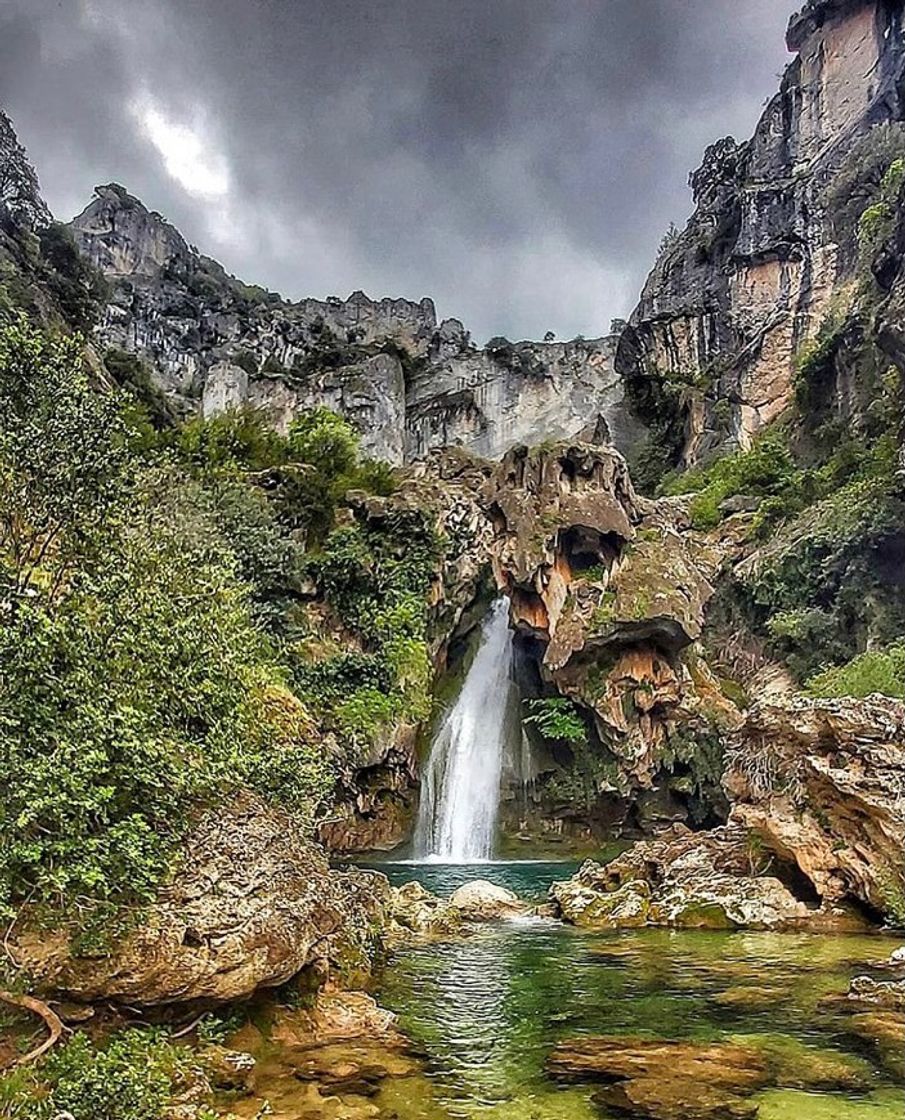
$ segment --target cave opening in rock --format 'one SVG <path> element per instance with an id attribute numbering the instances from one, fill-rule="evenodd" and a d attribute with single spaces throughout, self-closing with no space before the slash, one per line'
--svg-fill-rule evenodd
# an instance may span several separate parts
<path id="1" fill-rule="evenodd" d="M 597 530 L 576 524 L 561 534 L 559 544 L 560 553 L 568 562 L 572 574 L 603 573 L 608 574 L 620 556 L 625 542 L 616 533 L 602 533 Z"/>

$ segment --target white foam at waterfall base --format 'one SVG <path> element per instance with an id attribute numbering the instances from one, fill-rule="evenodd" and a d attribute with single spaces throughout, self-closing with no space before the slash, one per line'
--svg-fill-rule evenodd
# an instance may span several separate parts
<path id="1" fill-rule="evenodd" d="M 415 836 L 415 855 L 423 861 L 454 863 L 488 862 L 492 857 L 499 807 L 502 769 L 512 736 L 514 691 L 512 681 L 513 647 L 509 621 L 509 600 L 504 598 L 495 602 L 484 624 L 482 641 L 454 707 L 447 714 L 432 745 L 423 776 L 419 815 Z"/>

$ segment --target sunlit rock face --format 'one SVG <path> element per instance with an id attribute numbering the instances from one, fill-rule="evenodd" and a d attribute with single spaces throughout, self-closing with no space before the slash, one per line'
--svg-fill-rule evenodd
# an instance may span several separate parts
<path id="1" fill-rule="evenodd" d="M 360 291 L 345 299 L 286 301 L 274 293 L 238 281 L 187 243 L 176 229 L 116 184 L 98 187 L 95 198 L 70 226 L 80 250 L 110 281 L 111 296 L 98 332 L 101 344 L 140 353 L 160 386 L 188 414 L 200 412 L 207 417 L 244 405 L 263 409 L 282 432 L 300 411 L 322 405 L 346 417 L 360 430 L 364 452 L 397 465 L 422 458 L 434 449 L 458 445 L 493 459 L 517 443 L 578 436 L 629 442 L 637 428 L 624 407 L 622 384 L 614 369 L 615 339 L 510 343 L 498 338 L 483 349 L 476 348 L 462 323 L 455 319 L 438 320 L 432 300 L 371 299 Z"/>
<path id="2" fill-rule="evenodd" d="M 577 339 L 567 342 L 523 342 L 511 345 L 489 345 L 483 350 L 464 348 L 453 354 L 438 348 L 435 360 L 415 372 L 407 386 L 406 440 L 408 457 L 415 460 L 434 447 L 462 445 L 480 455 L 494 459 L 516 444 L 537 444 L 546 441 L 579 437 L 589 439 L 610 437 L 621 446 L 627 446 L 637 427 L 625 408 L 623 384 L 614 369 L 615 340 L 610 337 L 594 340 Z"/>
<path id="3" fill-rule="evenodd" d="M 815 333 L 834 301 L 843 297 L 855 271 L 855 227 L 839 228 L 825 189 L 860 139 L 877 123 L 903 118 L 899 92 L 904 54 L 900 5 L 862 0 L 810 2 L 792 21 L 787 42 L 797 56 L 787 69 L 779 93 L 769 102 L 751 140 L 741 144 L 728 137 L 709 147 L 691 182 L 696 210 L 682 233 L 666 241 L 619 346 L 616 365 L 651 424 L 671 420 L 684 462 L 695 462 L 719 446 L 736 443 L 744 447 L 791 403 L 796 354 Z M 651 382 L 662 389 L 669 404 L 650 398 Z"/>

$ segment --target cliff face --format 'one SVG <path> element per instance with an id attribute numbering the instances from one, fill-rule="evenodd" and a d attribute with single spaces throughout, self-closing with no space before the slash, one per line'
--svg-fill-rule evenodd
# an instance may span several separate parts
<path id="1" fill-rule="evenodd" d="M 534 445 L 552 439 L 611 437 L 623 447 L 630 441 L 636 427 L 624 406 L 624 389 L 614 369 L 615 338 L 579 339 L 567 342 L 525 342 L 512 345 L 498 339 L 480 351 L 463 347 L 451 353 L 440 349 L 433 360 L 416 371 L 407 387 L 406 444 L 409 459 L 421 458 L 432 448 L 460 444 L 485 457 L 496 458 L 516 444 Z"/>
<path id="2" fill-rule="evenodd" d="M 102 344 L 139 353 L 148 361 L 162 389 L 189 411 L 212 415 L 243 403 L 266 410 L 283 431 L 300 410 L 323 405 L 346 416 L 361 430 L 365 452 L 395 464 L 420 458 L 434 448 L 459 445 L 494 458 L 516 443 L 613 432 L 628 439 L 631 427 L 623 411 L 621 382 L 614 372 L 614 340 L 512 344 L 500 338 L 481 351 L 473 346 L 463 325 L 454 318 L 438 323 L 432 300 L 372 299 L 357 291 L 347 299 L 285 301 L 273 293 L 239 282 L 191 247 L 173 227 L 116 184 L 97 188 L 96 197 L 70 227 L 82 254 L 108 279 L 113 291 L 98 331 Z"/>
<path id="3" fill-rule="evenodd" d="M 876 124 L 903 119 L 900 89 L 905 66 L 900 3 L 868 0 L 813 0 L 791 21 L 787 44 L 798 55 L 786 70 L 779 93 L 768 104 L 752 139 L 742 145 L 727 137 L 707 149 L 702 166 L 690 177 L 696 209 L 683 233 L 667 238 L 620 344 L 616 363 L 643 418 L 651 424 L 656 438 L 670 440 L 674 459 L 691 464 L 723 444 L 749 446 L 754 435 L 790 405 L 795 359 L 855 275 L 857 215 L 848 221 L 844 200 L 832 193 L 859 143 Z"/>

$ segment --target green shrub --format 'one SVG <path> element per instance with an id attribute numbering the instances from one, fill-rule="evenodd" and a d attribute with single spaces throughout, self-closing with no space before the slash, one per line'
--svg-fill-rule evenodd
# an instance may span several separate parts
<path id="1" fill-rule="evenodd" d="M 815 339 L 803 347 L 796 356 L 793 383 L 796 403 L 800 414 L 807 421 L 812 422 L 814 416 L 824 404 L 829 393 L 835 373 L 834 363 L 842 338 L 841 324 L 832 319 L 827 319 L 821 326 Z"/>
<path id="2" fill-rule="evenodd" d="M 186 422 L 166 445 L 172 445 L 183 462 L 197 470 L 206 471 L 230 471 L 234 472 L 261 471 L 286 463 L 289 457 L 287 440 L 274 431 L 263 411 L 250 408 L 228 410 L 208 419 L 196 418 Z"/>
<path id="3" fill-rule="evenodd" d="M 102 275 L 79 253 L 71 233 L 65 225 L 54 221 L 40 230 L 38 235 L 41 255 L 41 281 L 54 297 L 69 325 L 75 329 L 87 332 L 94 326 L 108 297 L 108 286 Z"/>
<path id="4" fill-rule="evenodd" d="M 905 699 L 905 640 L 882 650 L 871 650 L 857 656 L 845 664 L 824 670 L 809 679 L 805 688 L 811 695 L 822 698 L 830 698 L 846 696 L 861 698 L 877 693 L 892 697 Z"/>
<path id="5" fill-rule="evenodd" d="M 11 1120 L 49 1120 L 62 1113 L 69 1113 L 82 1120 L 164 1120 L 172 1100 L 185 1086 L 199 1079 L 191 1050 L 173 1045 L 162 1031 L 131 1029 L 117 1034 L 104 1046 L 95 1046 L 82 1031 L 50 1053 L 37 1069 L 16 1071 L 0 1077 L 0 1113 Z"/>
<path id="6" fill-rule="evenodd" d="M 839 170 L 825 189 L 824 198 L 826 209 L 839 240 L 848 241 L 857 231 L 859 220 L 865 211 L 878 200 L 881 195 L 884 178 L 892 165 L 905 157 L 905 127 L 898 122 L 878 124 L 858 140 L 846 156 Z"/>
<path id="7" fill-rule="evenodd" d="M 143 409 L 152 428 L 158 432 L 171 427 L 176 423 L 178 417 L 173 405 L 160 388 L 153 382 L 150 371 L 145 363 L 136 354 L 116 349 L 109 349 L 104 356 L 104 364 L 108 372 L 118 386 L 132 396 L 139 407 Z M 136 418 L 132 417 L 132 423 L 136 423 Z"/>
<path id="8" fill-rule="evenodd" d="M 140 902 L 153 894 L 197 804 L 249 784 L 290 805 L 302 823 L 310 822 L 331 779 L 310 717 L 284 685 L 286 673 L 256 617 L 255 597 L 266 597 L 289 563 L 261 506 L 231 479 L 225 490 L 212 492 L 171 465 L 150 464 L 134 456 L 127 423 L 113 398 L 93 393 L 83 372 L 78 341 L 50 340 L 20 322 L 0 332 L 0 769 L 0 907 L 6 912 L 26 897 L 57 915 L 77 912 L 83 927 L 125 902 Z M 240 448 L 258 446 L 255 423 Z M 231 437 L 216 446 L 235 449 Z M 234 433 L 232 417 L 221 430 Z"/>
<path id="9" fill-rule="evenodd" d="M 905 157 L 900 156 L 891 163 L 885 172 L 881 181 L 877 200 L 865 209 L 861 215 L 858 223 L 857 232 L 859 251 L 862 261 L 868 266 L 890 236 L 894 226 L 899 195 L 905 179 Z"/>
<path id="10" fill-rule="evenodd" d="M 564 697 L 552 697 L 527 701 L 530 714 L 524 719 L 525 723 L 537 726 L 544 738 L 551 741 L 558 741 L 577 744 L 587 742 L 587 729 L 583 720 L 572 701 Z"/>
<path id="11" fill-rule="evenodd" d="M 662 493 L 670 495 L 692 493 L 691 514 L 695 527 L 701 529 L 714 528 L 721 519 L 720 504 L 733 495 L 769 496 L 781 493 L 795 486 L 797 479 L 796 465 L 788 446 L 783 432 L 777 428 L 763 433 L 750 450 L 738 452 L 718 459 L 707 467 L 689 471 L 670 479 L 663 487 Z"/>

